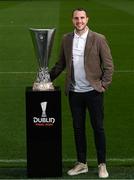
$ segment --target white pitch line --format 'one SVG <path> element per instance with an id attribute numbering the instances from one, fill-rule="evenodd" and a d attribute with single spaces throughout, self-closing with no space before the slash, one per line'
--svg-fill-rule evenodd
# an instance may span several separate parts
<path id="1" fill-rule="evenodd" d="M 1 71 L 0 74 L 34 74 L 38 72 L 32 72 L 28 71 L 24 72 L 16 71 L 12 72 L 14 71 L 5 72 L 7 71 L 3 72 L 5 71 Z M 118 73 L 134 73 L 134 70 L 116 70 L 113 72 Z"/>
<path id="2" fill-rule="evenodd" d="M 40 26 L 40 24 L 30 24 L 32 25 L 26 24 L 17 24 L 12 20 L 8 22 L 10 23 L 8 24 L 1 24 L 0 27 L 23 27 L 36 26 Z M 104 23 L 102 24 L 98 24 L 94 23 L 94 25 L 99 26 L 134 26 L 134 24 L 124 24 L 114 23 L 108 24 Z"/>
<path id="3" fill-rule="evenodd" d="M 134 70 L 117 70 L 113 71 L 116 73 L 134 73 Z"/>
<path id="4" fill-rule="evenodd" d="M 0 159 L 0 163 L 23 163 L 24 162 L 25 164 L 26 160 L 27 159 Z"/>
<path id="5" fill-rule="evenodd" d="M 25 163 L 28 161 L 25 159 L 0 159 L 0 163 Z M 134 158 L 128 158 L 124 159 L 120 158 L 110 158 L 106 160 L 109 162 L 134 162 Z M 74 162 L 77 160 L 75 159 L 71 158 L 73 159 L 63 159 L 63 162 Z M 98 160 L 94 159 L 89 159 L 87 161 L 91 162 L 95 162 Z"/>
<path id="6" fill-rule="evenodd" d="M 108 158 L 107 161 L 110 162 L 134 162 L 134 158 L 128 158 L 124 159 L 120 158 Z M 74 162 L 77 160 L 75 159 L 63 159 L 64 162 Z M 98 161 L 95 159 L 87 159 L 87 161 L 94 162 Z"/>
<path id="7" fill-rule="evenodd" d="M 33 74 L 37 72 L 12 72 L 8 71 L 10 72 L 0 72 L 0 74 Z"/>

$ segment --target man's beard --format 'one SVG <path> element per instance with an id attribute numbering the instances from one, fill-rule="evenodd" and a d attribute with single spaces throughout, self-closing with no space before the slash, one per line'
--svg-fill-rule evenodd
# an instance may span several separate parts
<path id="1" fill-rule="evenodd" d="M 82 29 L 78 29 L 76 26 L 75 28 L 77 32 L 81 32 L 86 30 L 87 28 L 86 27 L 88 26 L 84 26 Z"/>

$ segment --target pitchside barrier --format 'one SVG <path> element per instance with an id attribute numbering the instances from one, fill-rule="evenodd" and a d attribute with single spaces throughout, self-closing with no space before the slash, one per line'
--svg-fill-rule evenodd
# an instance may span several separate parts
<path id="1" fill-rule="evenodd" d="M 26 90 L 26 126 L 27 148 L 27 176 L 30 178 L 34 178 L 39 177 L 37 178 L 50 177 L 61 177 L 62 175 L 62 145 L 61 140 L 62 142 L 61 135 L 61 92 L 59 88 L 57 88 L 53 91 L 33 91 L 31 87 L 27 87 Z"/>

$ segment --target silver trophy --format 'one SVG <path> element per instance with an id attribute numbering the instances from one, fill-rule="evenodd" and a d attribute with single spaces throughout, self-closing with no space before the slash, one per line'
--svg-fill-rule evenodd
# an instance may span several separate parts
<path id="1" fill-rule="evenodd" d="M 39 71 L 38 71 L 36 80 L 33 85 L 33 90 L 35 91 L 39 91 L 54 90 L 54 87 L 51 81 L 48 69 L 48 64 L 51 52 L 53 40 L 54 40 L 55 29 L 36 29 L 30 28 L 30 30 L 34 47 L 35 48 L 35 52 L 39 65 Z"/>

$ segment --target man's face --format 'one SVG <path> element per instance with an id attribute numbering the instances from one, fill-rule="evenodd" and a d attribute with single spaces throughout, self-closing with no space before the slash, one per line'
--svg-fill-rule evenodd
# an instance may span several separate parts
<path id="1" fill-rule="evenodd" d="M 86 11 L 81 11 L 75 10 L 77 11 L 74 11 L 72 19 L 73 24 L 77 31 L 83 31 L 85 28 L 88 22 L 88 18 L 85 12 Z"/>

